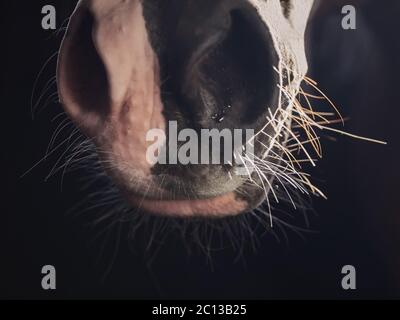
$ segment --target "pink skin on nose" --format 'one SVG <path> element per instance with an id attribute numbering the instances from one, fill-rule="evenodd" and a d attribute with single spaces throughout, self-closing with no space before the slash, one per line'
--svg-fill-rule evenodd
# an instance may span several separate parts
<path id="1" fill-rule="evenodd" d="M 237 200 L 234 193 L 230 193 L 218 197 L 202 200 L 185 200 L 163 201 L 156 201 L 136 198 L 132 199 L 136 206 L 137 206 L 144 210 L 154 214 L 161 214 L 169 216 L 188 217 L 200 216 L 211 217 L 218 217 L 230 215 L 234 216 L 244 212 L 247 208 L 246 202 Z"/>
<path id="2" fill-rule="evenodd" d="M 146 133 L 151 129 L 165 129 L 165 120 L 162 114 L 163 108 L 160 93 L 160 75 L 158 59 L 152 48 L 149 40 L 143 15 L 142 5 L 140 1 L 131 1 L 116 6 L 105 14 L 98 14 L 99 20 L 104 19 L 102 23 L 98 24 L 96 29 L 97 33 L 95 39 L 99 53 L 107 68 L 110 86 L 111 102 L 108 124 L 112 129 L 103 136 L 104 140 L 108 142 L 110 151 L 114 154 L 114 160 L 130 164 L 142 178 L 150 175 L 151 166 L 146 159 L 146 152 L 149 145 L 146 141 Z M 97 0 L 93 5 L 97 12 L 101 12 L 103 8 Z"/>
<path id="3" fill-rule="evenodd" d="M 165 121 L 160 93 L 160 74 L 157 56 L 151 46 L 146 27 L 141 2 L 137 0 L 124 1 L 110 0 L 85 0 L 80 3 L 71 19 L 59 56 L 58 79 L 60 98 L 69 115 L 87 135 L 94 139 L 98 147 L 100 156 L 114 167 L 119 167 L 120 173 L 114 171 L 113 176 L 127 175 L 126 180 L 147 178 L 150 174 L 151 167 L 146 158 L 146 152 L 149 144 L 146 140 L 146 133 L 151 129 L 165 129 Z M 94 72 L 90 78 L 80 76 L 89 68 L 78 61 L 86 54 L 85 50 L 95 50 L 100 59 L 107 78 L 106 87 L 97 88 L 97 93 L 85 88 L 92 88 L 85 83 L 75 84 L 83 81 L 92 82 L 99 75 Z M 90 14 L 94 19 L 90 39 L 81 39 L 81 27 Z M 107 92 L 107 107 L 102 109 L 92 103 L 101 92 Z M 93 42 L 93 48 L 87 44 Z M 81 66 L 85 69 L 80 70 L 77 66 Z M 81 56 L 75 55 L 78 51 Z"/>

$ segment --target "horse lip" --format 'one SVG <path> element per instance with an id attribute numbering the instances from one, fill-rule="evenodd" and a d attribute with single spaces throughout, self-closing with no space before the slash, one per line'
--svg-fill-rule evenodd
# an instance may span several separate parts
<path id="1" fill-rule="evenodd" d="M 235 193 L 231 192 L 226 194 L 206 199 L 178 200 L 154 200 L 136 196 L 130 197 L 130 199 L 134 206 L 143 211 L 156 215 L 160 215 L 172 217 L 180 217 L 184 218 L 195 217 L 212 217 L 216 218 L 239 215 L 247 209 L 248 204 L 244 200 L 238 199 Z"/>

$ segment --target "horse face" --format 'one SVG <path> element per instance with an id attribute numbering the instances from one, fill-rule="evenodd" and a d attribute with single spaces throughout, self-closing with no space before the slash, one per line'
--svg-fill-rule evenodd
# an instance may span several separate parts
<path id="1" fill-rule="evenodd" d="M 274 179 L 272 167 L 278 168 L 280 164 L 278 145 L 284 145 L 288 135 L 282 129 L 290 126 L 291 100 L 297 93 L 307 69 L 304 41 L 305 29 L 314 0 L 169 0 L 81 0 L 72 16 L 59 55 L 58 78 L 59 94 L 66 111 L 79 128 L 93 141 L 107 173 L 132 205 L 150 213 L 183 216 L 223 216 L 240 214 L 259 206 L 271 191 Z M 256 134 L 250 142 L 253 148 L 252 161 L 246 165 L 248 175 L 237 175 L 237 163 L 207 164 L 151 164 L 146 156 L 150 143 L 146 137 L 150 131 L 156 129 L 170 137 L 169 124 L 174 121 L 179 129 L 191 128 L 195 133 L 205 129 L 232 130 L 252 129 Z M 166 141 L 164 147 L 168 153 L 172 147 Z M 257 161 L 263 164 L 262 170 L 255 165 Z"/>

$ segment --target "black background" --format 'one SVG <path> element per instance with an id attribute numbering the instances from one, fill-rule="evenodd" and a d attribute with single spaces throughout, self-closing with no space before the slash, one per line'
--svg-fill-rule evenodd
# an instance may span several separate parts
<path id="1" fill-rule="evenodd" d="M 102 257 L 100 245 L 89 243 L 94 233 L 83 222 L 64 213 L 79 199 L 74 176 L 65 179 L 62 190 L 59 176 L 43 182 L 56 159 L 44 162 L 24 178 L 20 176 L 43 157 L 56 125 L 50 120 L 62 110 L 58 104 L 51 104 L 32 121 L 30 109 L 32 88 L 38 74 L 48 57 L 57 51 L 62 37 L 41 29 L 41 7 L 48 3 L 57 7 L 58 28 L 75 7 L 75 1 L 1 1 L 1 100 L 2 112 L 1 191 L 2 203 L 0 228 L 0 298 L 221 298 L 225 299 L 238 298 L 400 298 L 400 212 L 398 205 L 399 158 L 400 152 L 398 125 L 400 90 L 398 86 L 399 60 L 400 5 L 396 0 L 380 1 L 358 1 L 359 25 L 357 31 L 343 31 L 340 26 L 340 6 L 333 4 L 320 11 L 311 25 L 310 56 L 312 75 L 349 118 L 346 130 L 390 142 L 386 147 L 337 136 L 337 141 L 324 140 L 325 156 L 315 173 L 319 184 L 329 197 L 328 201 L 316 199 L 313 204 L 318 216 L 312 218 L 312 226 L 318 233 L 305 235 L 306 242 L 289 231 L 289 245 L 284 240 L 280 243 L 268 236 L 261 239 L 257 252 L 246 250 L 236 262 L 233 250 L 224 250 L 213 254 L 212 266 L 202 253 L 187 254 L 178 237 L 167 240 L 150 265 L 139 243 L 132 243 L 123 236 L 117 250 L 106 248 Z M 48 263 L 57 268 L 57 291 L 46 292 L 41 289 L 41 267 Z M 357 268 L 357 291 L 347 292 L 341 289 L 341 267 L 350 264 Z M 55 73 L 55 62 L 53 58 L 40 78 L 39 87 L 43 86 Z M 113 261 L 111 272 L 103 279 L 109 261 Z"/>

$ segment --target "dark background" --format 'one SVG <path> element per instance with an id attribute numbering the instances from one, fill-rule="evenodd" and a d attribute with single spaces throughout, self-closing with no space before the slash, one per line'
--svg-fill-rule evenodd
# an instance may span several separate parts
<path id="1" fill-rule="evenodd" d="M 2 201 L 0 229 L 0 298 L 262 298 L 400 298 L 400 218 L 398 204 L 399 159 L 400 153 L 398 125 L 400 90 L 398 84 L 400 44 L 398 33 L 400 29 L 400 2 L 395 0 L 377 1 L 355 1 L 358 9 L 358 29 L 352 32 L 341 29 L 340 1 L 327 1 L 317 13 L 310 26 L 310 49 L 311 75 L 350 119 L 346 127 L 348 131 L 388 141 L 387 147 L 338 136 L 324 141 L 325 156 L 315 173 L 317 182 L 329 197 L 328 201 L 316 199 L 312 205 L 319 216 L 311 216 L 312 228 L 319 233 L 305 233 L 305 240 L 288 230 L 289 243 L 267 236 L 261 237 L 257 252 L 246 248 L 237 261 L 234 250 L 227 249 L 214 253 L 210 264 L 203 253 L 194 252 L 189 255 L 177 236 L 168 238 L 150 263 L 149 256 L 154 256 L 141 249 L 142 242 L 127 240 L 124 229 L 118 247 L 112 233 L 103 251 L 100 244 L 90 242 L 95 232 L 81 220 L 65 214 L 80 198 L 74 175 L 66 177 L 61 190 L 60 175 L 43 182 L 57 158 L 42 163 L 22 179 L 22 174 L 44 156 L 50 138 L 56 126 L 51 120 L 62 108 L 53 102 L 32 120 L 30 109 L 32 88 L 38 74 L 48 57 L 57 51 L 62 36 L 41 29 L 41 7 L 48 3 L 57 7 L 58 28 L 74 9 L 74 1 L 1 1 L 1 102 L 2 110 L 1 193 Z M 48 263 L 57 268 L 57 291 L 47 293 L 41 289 L 41 267 Z M 341 289 L 341 267 L 350 264 L 357 268 L 357 291 L 347 292 Z M 39 90 L 55 73 L 55 59 L 47 65 L 39 80 Z"/>

